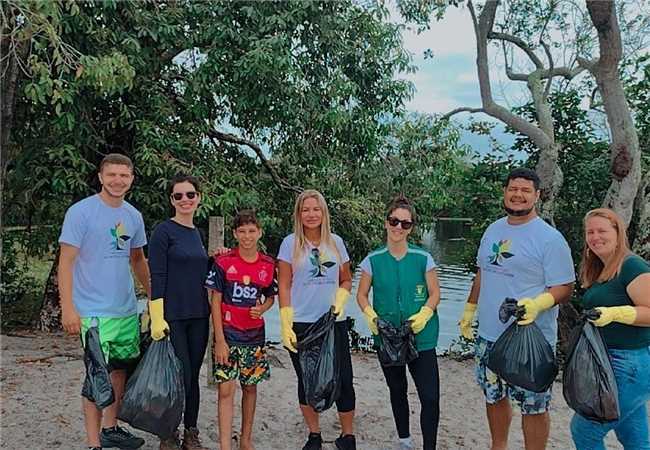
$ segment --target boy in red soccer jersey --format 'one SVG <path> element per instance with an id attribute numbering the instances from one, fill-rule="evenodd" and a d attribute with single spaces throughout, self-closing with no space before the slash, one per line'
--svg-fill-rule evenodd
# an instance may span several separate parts
<path id="1" fill-rule="evenodd" d="M 214 329 L 214 376 L 218 386 L 218 418 L 220 446 L 221 450 L 230 450 L 232 441 L 233 401 L 236 387 L 235 382 L 239 380 L 242 390 L 242 425 L 240 441 L 240 450 L 253 450 L 252 431 L 256 400 L 257 384 L 270 377 L 270 369 L 265 350 L 265 334 L 263 314 L 272 307 L 277 293 L 275 259 L 258 251 L 257 243 L 263 233 L 253 210 L 243 210 L 236 215 L 233 225 L 233 234 L 239 245 L 234 249 L 214 258 L 205 283 L 210 292 L 212 320 Z"/>

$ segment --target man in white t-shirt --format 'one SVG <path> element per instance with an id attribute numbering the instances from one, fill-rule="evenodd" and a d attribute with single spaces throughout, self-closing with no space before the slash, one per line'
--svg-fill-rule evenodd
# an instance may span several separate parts
<path id="1" fill-rule="evenodd" d="M 518 323 L 524 325 L 534 322 L 539 326 L 550 345 L 556 348 L 558 304 L 567 302 L 571 296 L 575 274 L 570 248 L 561 233 L 538 217 L 534 206 L 540 195 L 539 187 L 540 181 L 534 170 L 520 168 L 512 171 L 507 178 L 504 190 L 504 209 L 508 215 L 489 225 L 482 237 L 477 257 L 478 270 L 460 323 L 461 333 L 467 339 L 473 340 L 472 320 L 478 308 L 478 336 L 475 344 L 476 378 L 486 397 L 486 408 L 492 441 L 491 450 L 507 450 L 508 433 L 512 416 L 510 400 L 516 401 L 521 410 L 525 446 L 527 450 L 544 449 L 549 436 L 550 422 L 548 410 L 551 398 L 551 387 L 547 392 L 537 393 L 507 383 L 485 365 L 494 343 L 510 324 L 499 321 L 498 311 L 505 298 L 515 298 L 527 313 Z"/>
<path id="2" fill-rule="evenodd" d="M 100 192 L 73 204 L 66 213 L 59 240 L 60 246 L 58 281 L 62 313 L 62 326 L 67 333 L 81 336 L 84 348 L 87 329 L 97 326 L 101 348 L 110 371 L 110 378 L 116 400 L 102 410 L 98 408 L 90 393 L 82 391 L 82 402 L 88 446 L 90 450 L 105 448 L 137 449 L 146 442 L 117 424 L 117 415 L 126 380 L 126 370 L 139 354 L 139 322 L 132 272 L 150 296 L 150 275 L 143 248 L 147 244 L 142 214 L 124 199 L 134 179 L 132 162 L 126 155 L 108 153 L 101 162 L 98 176 L 102 187 Z"/>

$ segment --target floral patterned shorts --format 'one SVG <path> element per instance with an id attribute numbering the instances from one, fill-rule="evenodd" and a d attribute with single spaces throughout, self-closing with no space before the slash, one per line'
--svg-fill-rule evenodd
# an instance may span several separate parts
<path id="1" fill-rule="evenodd" d="M 240 383 L 246 385 L 255 385 L 270 377 L 270 367 L 266 355 L 266 350 L 261 346 L 243 346 L 231 345 L 230 350 L 229 359 L 230 365 L 214 364 L 213 375 L 216 383 L 239 379 Z"/>
<path id="2" fill-rule="evenodd" d="M 483 390 L 487 404 L 494 404 L 506 397 L 516 402 L 519 406 L 523 415 L 528 415 L 541 414 L 549 410 L 551 399 L 551 388 L 544 392 L 538 393 L 515 386 L 509 384 L 488 368 L 486 362 L 494 343 L 478 336 L 475 343 L 476 381 Z"/>

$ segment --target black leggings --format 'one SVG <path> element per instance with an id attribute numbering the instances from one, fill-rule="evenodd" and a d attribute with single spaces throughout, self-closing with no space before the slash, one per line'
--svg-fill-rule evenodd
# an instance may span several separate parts
<path id="1" fill-rule="evenodd" d="M 414 381 L 421 404 L 420 424 L 423 437 L 424 450 L 431 450 L 436 448 L 437 432 L 439 421 L 439 374 L 435 349 L 419 352 L 419 357 L 407 365 Z M 409 421 L 409 408 L 407 396 L 406 366 L 386 367 L 381 366 L 390 392 L 391 406 L 399 437 L 406 438 L 410 436 Z"/>
<path id="2" fill-rule="evenodd" d="M 185 428 L 196 427 L 200 401 L 199 378 L 200 369 L 203 361 L 209 336 L 209 318 L 199 318 L 197 319 L 190 319 L 169 321 L 170 337 L 176 355 L 182 363 L 183 367 L 185 399 L 184 424 Z"/>
<path id="3" fill-rule="evenodd" d="M 349 326 L 347 320 L 335 322 L 336 344 L 336 352 L 339 359 L 341 382 L 341 387 L 339 396 L 336 401 L 337 411 L 343 413 L 355 410 L 355 393 L 353 385 L 353 375 L 349 343 L 348 332 Z M 298 396 L 300 405 L 307 405 L 299 359 L 297 353 L 289 352 L 291 359 L 298 381 Z M 293 328 L 294 331 L 299 337 L 312 323 L 294 323 Z"/>

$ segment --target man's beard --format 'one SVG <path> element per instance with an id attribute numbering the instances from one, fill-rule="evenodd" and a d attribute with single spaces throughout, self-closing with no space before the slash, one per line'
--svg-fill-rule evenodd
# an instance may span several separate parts
<path id="1" fill-rule="evenodd" d="M 517 217 L 521 217 L 526 216 L 532 212 L 534 208 L 534 206 L 528 209 L 520 210 L 514 210 L 506 206 L 504 201 L 503 205 L 504 209 L 509 216 Z"/>

